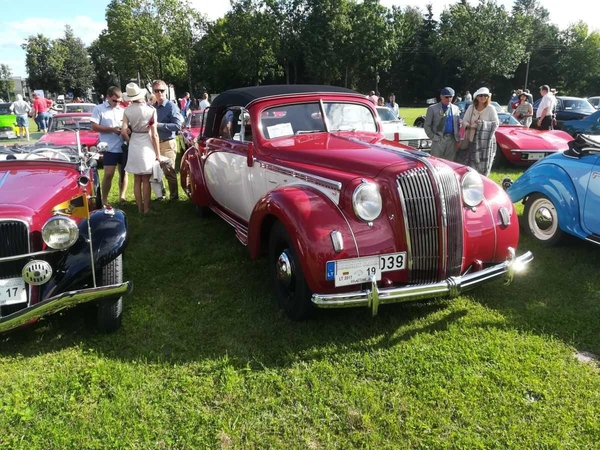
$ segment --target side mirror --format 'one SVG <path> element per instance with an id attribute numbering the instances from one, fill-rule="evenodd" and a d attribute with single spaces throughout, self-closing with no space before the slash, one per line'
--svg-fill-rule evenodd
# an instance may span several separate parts
<path id="1" fill-rule="evenodd" d="M 254 145 L 252 142 L 248 142 L 248 144 L 247 163 L 248 167 L 253 167 L 254 161 L 253 153 L 254 149 Z"/>
<path id="2" fill-rule="evenodd" d="M 102 153 L 106 151 L 108 147 L 108 144 L 105 142 L 99 142 L 97 146 L 97 148 L 98 152 Z"/>

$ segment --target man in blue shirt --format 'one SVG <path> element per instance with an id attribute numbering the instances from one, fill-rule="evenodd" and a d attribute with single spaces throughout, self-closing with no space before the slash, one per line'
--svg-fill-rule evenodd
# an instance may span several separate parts
<path id="1" fill-rule="evenodd" d="M 156 80 L 153 84 L 153 92 L 156 98 L 156 103 L 153 105 L 157 112 L 157 128 L 159 137 L 160 155 L 169 159 L 170 164 L 169 168 L 165 165 L 163 169 L 169 188 L 170 200 L 178 200 L 178 185 L 175 162 L 177 153 L 177 147 L 176 134 L 180 132 L 184 121 L 177 105 L 166 98 L 167 84 L 161 80 Z"/>
<path id="2" fill-rule="evenodd" d="M 106 96 L 106 100 L 102 103 L 94 107 L 90 120 L 92 126 L 92 130 L 99 132 L 101 142 L 107 143 L 108 147 L 103 157 L 104 172 L 101 189 L 102 199 L 102 204 L 107 206 L 107 201 L 115 171 L 118 165 L 119 171 L 119 195 L 120 201 L 125 201 L 125 197 L 127 189 L 127 177 L 124 170 L 126 162 L 122 148 L 123 141 L 121 135 L 121 127 L 123 120 L 124 109 L 120 105 L 122 98 L 122 92 L 117 86 L 111 86 L 108 90 Z"/>
<path id="3" fill-rule="evenodd" d="M 451 87 L 444 87 L 440 93 L 440 102 L 433 105 L 428 108 L 424 124 L 424 128 L 427 135 L 432 141 L 432 145 L 430 151 L 431 155 L 449 160 L 454 161 L 460 140 L 460 125 L 459 123 L 460 111 L 458 107 L 452 103 L 455 92 Z"/>

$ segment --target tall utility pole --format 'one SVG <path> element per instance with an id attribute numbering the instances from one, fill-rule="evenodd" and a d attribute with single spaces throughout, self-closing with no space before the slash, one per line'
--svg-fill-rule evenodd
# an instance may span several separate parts
<path id="1" fill-rule="evenodd" d="M 526 73 L 525 80 L 524 89 L 527 89 L 528 81 L 528 77 L 530 64 L 531 54 L 530 54 L 527 61 Z"/>

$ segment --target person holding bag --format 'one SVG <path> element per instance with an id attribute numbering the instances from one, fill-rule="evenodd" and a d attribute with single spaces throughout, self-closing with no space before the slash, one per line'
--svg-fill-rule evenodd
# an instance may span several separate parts
<path id="1" fill-rule="evenodd" d="M 476 91 L 474 95 L 474 101 L 468 108 L 464 116 L 462 124 L 465 131 L 463 141 L 460 146 L 462 150 L 458 153 L 457 162 L 471 167 L 484 176 L 488 176 L 491 170 L 496 150 L 496 143 L 494 135 L 495 131 L 499 124 L 498 114 L 495 109 L 491 104 L 491 94 L 488 88 L 483 87 Z"/>
<path id="2" fill-rule="evenodd" d="M 147 90 L 141 88 L 135 83 L 129 83 L 126 88 L 125 100 L 131 102 L 124 112 L 122 131 L 122 137 L 130 143 L 126 168 L 126 172 L 134 174 L 134 195 L 139 212 L 146 214 L 150 211 L 150 180 L 155 162 L 160 160 L 159 143 L 157 128 L 156 111 L 153 107 L 147 105 L 145 101 Z M 128 132 L 129 126 L 131 131 L 130 136 Z"/>

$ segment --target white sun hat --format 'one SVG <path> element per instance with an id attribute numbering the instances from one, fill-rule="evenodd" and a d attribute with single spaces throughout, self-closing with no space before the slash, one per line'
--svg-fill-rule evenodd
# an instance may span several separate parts
<path id="1" fill-rule="evenodd" d="M 124 96 L 124 100 L 129 101 L 134 101 L 145 98 L 147 91 L 146 89 L 140 88 L 137 84 L 132 82 L 127 84 L 126 88 L 126 92 Z"/>
<path id="2" fill-rule="evenodd" d="M 481 87 L 473 94 L 473 98 L 475 98 L 480 95 L 486 95 L 491 96 L 491 93 L 487 87 Z"/>

